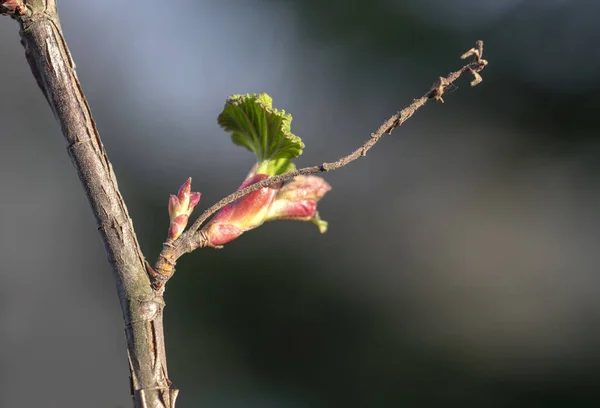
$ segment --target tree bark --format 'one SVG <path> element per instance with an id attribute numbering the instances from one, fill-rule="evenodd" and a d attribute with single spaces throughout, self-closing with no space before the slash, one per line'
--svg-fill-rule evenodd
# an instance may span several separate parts
<path id="1" fill-rule="evenodd" d="M 138 408 L 174 408 L 178 391 L 170 387 L 172 382 L 168 379 L 162 318 L 165 304 L 161 292 L 155 292 L 151 286 L 144 258 L 123 198 L 119 191 L 115 176 L 101 141 L 88 104 L 76 75 L 75 66 L 63 35 L 59 21 L 56 0 L 20 0 L 12 15 L 19 22 L 21 38 L 31 70 L 61 127 L 73 165 L 76 169 L 94 215 L 115 277 L 124 320 L 134 405 Z"/>

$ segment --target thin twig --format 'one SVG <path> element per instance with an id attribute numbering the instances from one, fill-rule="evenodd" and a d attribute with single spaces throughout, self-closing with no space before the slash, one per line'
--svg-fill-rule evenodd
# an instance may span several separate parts
<path id="1" fill-rule="evenodd" d="M 482 81 L 479 72 L 485 68 L 487 61 L 483 59 L 483 41 L 477 41 L 476 46 L 462 55 L 462 59 L 473 56 L 474 60 L 455 72 L 451 72 L 447 77 L 441 77 L 425 95 L 415 100 L 407 107 L 398 112 L 383 123 L 370 137 L 366 142 L 353 152 L 333 162 L 326 162 L 320 165 L 312 166 L 289 172 L 263 180 L 233 193 L 222 199 L 202 213 L 189 229 L 178 239 L 172 243 L 164 245 L 152 276 L 154 287 L 163 287 L 167 280 L 172 276 L 177 259 L 185 253 L 206 245 L 207 240 L 203 233 L 198 231 L 199 227 L 211 216 L 223 207 L 252 192 L 268 186 L 286 181 L 301 175 L 307 175 L 336 170 L 365 155 L 381 138 L 385 134 L 389 134 L 410 118 L 414 113 L 431 99 L 442 102 L 442 98 L 447 88 L 465 73 L 471 73 L 476 78 L 470 83 L 473 87 Z"/>
<path id="2" fill-rule="evenodd" d="M 237 191 L 222 199 L 203 212 L 189 229 L 188 233 L 193 234 L 209 217 L 228 204 L 258 189 L 289 180 L 301 175 L 306 175 L 336 170 L 347 165 L 358 158 L 366 156 L 367 152 L 379 141 L 384 134 L 391 134 L 393 130 L 400 126 L 431 98 L 441 101 L 446 88 L 458 79 L 463 74 L 471 71 L 480 78 L 478 73 L 488 64 L 485 60 L 478 59 L 465 66 L 461 70 L 451 73 L 445 78 L 441 77 L 434 87 L 426 94 L 388 119 L 376 130 L 364 144 L 350 154 L 332 162 L 324 162 L 323 164 L 304 168 L 286 173 L 266 179 Z M 175 242 L 174 246 L 179 245 Z"/>

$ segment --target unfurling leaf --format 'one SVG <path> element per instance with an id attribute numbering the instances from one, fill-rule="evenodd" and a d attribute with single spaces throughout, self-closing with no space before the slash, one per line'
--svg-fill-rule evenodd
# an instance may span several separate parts
<path id="1" fill-rule="evenodd" d="M 221 127 L 231 133 L 232 141 L 237 145 L 243 146 L 256 154 L 259 165 L 257 173 L 266 174 L 270 176 L 276 175 L 295 169 L 290 160 L 302 154 L 304 146 L 302 140 L 291 132 L 290 128 L 292 119 L 291 115 L 273 108 L 271 97 L 265 93 L 260 94 L 235 95 L 228 98 L 224 108 L 217 120 Z"/>
<path id="2" fill-rule="evenodd" d="M 231 134 L 232 140 L 235 144 L 245 147 L 256 154 L 257 160 L 239 190 L 270 177 L 276 176 L 296 169 L 292 159 L 302 154 L 303 143 L 299 137 L 291 133 L 291 115 L 273 108 L 271 97 L 264 93 L 259 94 L 235 95 L 228 98 L 224 109 L 218 118 L 218 124 Z M 321 220 L 317 211 L 317 202 L 332 188 L 322 178 L 314 176 L 298 176 L 283 183 L 271 185 L 252 192 L 223 207 L 202 229 L 208 241 L 208 246 L 218 247 L 237 238 L 245 232 L 255 228 L 270 220 L 294 220 L 307 221 L 316 225 L 323 234 L 327 228 L 327 222 Z"/>

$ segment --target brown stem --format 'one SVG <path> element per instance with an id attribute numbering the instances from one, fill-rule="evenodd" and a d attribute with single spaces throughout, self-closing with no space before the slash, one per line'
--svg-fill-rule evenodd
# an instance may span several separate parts
<path id="1" fill-rule="evenodd" d="M 163 287 L 174 272 L 177 259 L 185 253 L 206 245 L 207 241 L 206 237 L 202 231 L 198 231 L 199 227 L 212 215 L 222 208 L 247 194 L 262 188 L 289 180 L 301 175 L 306 175 L 336 170 L 365 155 L 381 138 L 385 134 L 389 134 L 405 122 L 430 99 L 443 102 L 442 97 L 448 87 L 465 73 L 470 73 L 475 77 L 471 84 L 476 87 L 482 80 L 479 73 L 489 63 L 483 59 L 483 41 L 477 41 L 476 46 L 462 55 L 462 60 L 474 56 L 473 61 L 465 65 L 459 70 L 451 73 L 446 77 L 441 77 L 425 95 L 415 100 L 407 107 L 398 112 L 387 120 L 358 148 L 348 155 L 344 156 L 333 162 L 326 162 L 320 165 L 304 168 L 268 178 L 237 191 L 222 199 L 202 213 L 192 226 L 175 241 L 164 245 L 155 266 L 155 273 L 152 277 L 154 287 Z"/>
<path id="2" fill-rule="evenodd" d="M 68 151 L 83 186 L 97 223 L 115 277 L 125 325 L 133 396 L 136 408 L 174 408 L 177 390 L 171 389 L 167 373 L 163 327 L 162 321 L 164 302 L 161 294 L 153 291 L 146 268 L 147 264 L 140 248 L 124 201 L 119 191 L 115 176 L 101 141 L 89 107 L 76 76 L 73 61 L 64 39 L 59 21 L 56 0 L 12 0 L 0 2 L 0 12 L 11 15 L 19 22 L 21 38 L 31 70 L 60 125 L 68 146 Z"/>

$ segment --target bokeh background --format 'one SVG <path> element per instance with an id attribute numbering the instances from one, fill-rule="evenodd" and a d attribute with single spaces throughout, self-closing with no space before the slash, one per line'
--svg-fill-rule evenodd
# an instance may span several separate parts
<path id="1" fill-rule="evenodd" d="M 330 232 L 321 236 L 313 225 L 289 222 L 270 223 L 219 250 L 201 250 L 184 257 L 167 289 L 166 328 L 170 376 L 181 391 L 178 407 L 600 407 L 600 263 L 598 98 L 600 94 L 599 2 L 584 0 L 287 0 L 185 0 L 132 2 L 61 0 L 59 5 L 65 34 L 146 256 L 155 259 L 167 230 L 167 198 L 190 175 L 205 207 L 237 188 L 253 162 L 252 154 L 234 145 L 215 122 L 228 94 L 268 91 L 277 107 L 293 113 L 292 129 L 308 146 L 297 164 L 310 165 L 339 157 L 360 144 L 381 121 L 426 92 L 436 78 L 460 67 L 459 55 L 483 39 L 489 64 L 481 86 L 471 89 L 464 78 L 442 104 L 430 104 L 358 162 L 325 176 L 334 188 L 320 204 L 320 213 L 330 224 Z M 112 278 L 93 220 L 58 128 L 26 65 L 14 21 L 0 21 L 0 259 L 0 407 L 130 407 L 123 323 Z"/>

